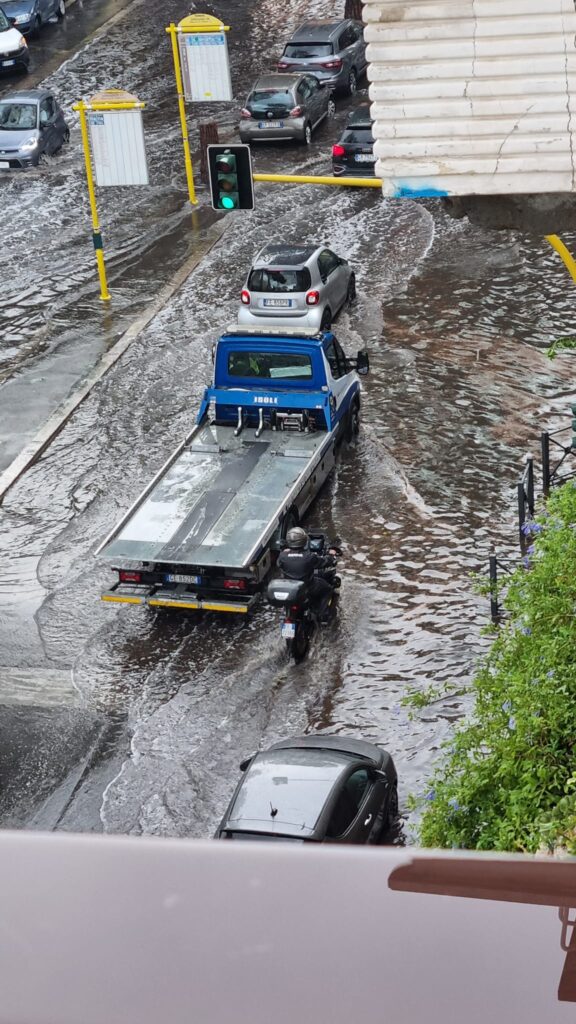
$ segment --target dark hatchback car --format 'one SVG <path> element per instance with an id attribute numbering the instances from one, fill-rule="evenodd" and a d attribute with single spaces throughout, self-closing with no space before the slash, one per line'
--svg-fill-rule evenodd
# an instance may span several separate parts
<path id="1" fill-rule="evenodd" d="M 313 131 L 326 118 L 334 116 L 335 108 L 331 90 L 323 87 L 315 76 L 306 74 L 270 74 L 260 78 L 252 89 L 242 110 L 239 132 L 242 143 L 289 140 L 310 144 Z"/>
<path id="2" fill-rule="evenodd" d="M 341 136 L 332 149 L 333 175 L 338 176 L 374 176 L 375 159 L 373 148 L 372 121 L 369 104 L 363 104 L 350 114 Z"/>
<path id="3" fill-rule="evenodd" d="M 286 72 L 302 71 L 312 73 L 327 86 L 351 94 L 356 92 L 359 79 L 364 73 L 367 66 L 366 47 L 363 36 L 363 25 L 359 22 L 347 20 L 311 21 L 302 24 L 295 32 L 286 46 L 277 66 L 279 71 Z"/>
<path id="4" fill-rule="evenodd" d="M 379 747 L 361 740 L 322 735 L 297 737 L 282 741 L 242 762 L 240 768 L 244 773 L 215 835 L 216 839 L 251 840 L 280 840 L 296 842 L 314 842 L 368 844 L 378 842 L 395 822 L 398 813 L 397 774 L 391 756 Z"/>

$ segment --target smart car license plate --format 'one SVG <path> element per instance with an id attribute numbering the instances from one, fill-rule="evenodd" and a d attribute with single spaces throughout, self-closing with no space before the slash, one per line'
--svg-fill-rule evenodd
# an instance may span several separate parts
<path id="1" fill-rule="evenodd" d="M 0 169 L 5 169 L 9 168 L 10 165 L 8 161 L 0 161 Z"/>
<path id="2" fill-rule="evenodd" d="M 292 622 L 284 622 L 281 628 L 281 632 L 282 638 L 287 639 L 294 639 L 296 632 L 296 624 Z"/>
<path id="3" fill-rule="evenodd" d="M 259 129 L 270 128 L 280 128 L 284 127 L 284 121 L 280 120 L 271 120 L 269 121 L 260 121 L 258 124 Z"/>
<path id="4" fill-rule="evenodd" d="M 14 59 L 10 59 L 8 60 L 3 60 L 2 62 L 2 66 L 4 67 L 13 66 L 15 65 L 15 61 Z"/>
<path id="5" fill-rule="evenodd" d="M 267 308 L 288 308 L 292 306 L 292 300 L 288 299 L 263 299 L 263 306 Z"/>
<path id="6" fill-rule="evenodd" d="M 356 162 L 367 163 L 375 163 L 375 158 L 373 154 L 363 153 L 357 153 L 354 158 Z"/>
<path id="7" fill-rule="evenodd" d="M 165 574 L 165 582 L 170 583 L 192 584 L 197 585 L 201 584 L 201 576 L 178 574 Z"/>

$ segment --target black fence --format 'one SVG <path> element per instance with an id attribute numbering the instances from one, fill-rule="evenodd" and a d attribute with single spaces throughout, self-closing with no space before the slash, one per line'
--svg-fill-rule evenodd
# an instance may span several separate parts
<path id="1" fill-rule="evenodd" d="M 547 499 L 552 488 L 576 477 L 576 457 L 576 449 L 561 439 L 560 435 L 566 436 L 566 427 L 552 432 L 541 432 L 542 485 L 542 496 Z M 535 509 L 535 488 L 534 459 L 532 455 L 527 455 L 524 471 L 517 484 L 518 536 L 521 553 L 524 557 L 531 543 L 530 530 L 527 526 L 534 517 Z M 503 585 L 502 575 L 509 575 L 515 567 L 498 556 L 493 550 L 489 557 L 490 610 L 492 623 L 499 624 L 502 620 L 502 610 L 499 598 Z"/>

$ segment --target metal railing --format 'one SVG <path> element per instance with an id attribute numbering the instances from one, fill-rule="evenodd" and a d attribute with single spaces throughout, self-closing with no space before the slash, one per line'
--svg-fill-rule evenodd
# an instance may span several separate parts
<path id="1" fill-rule="evenodd" d="M 545 431 L 541 433 L 542 473 L 542 489 L 544 497 L 548 498 L 552 486 L 557 486 L 576 476 L 576 468 L 564 473 L 558 472 L 570 456 L 576 454 L 575 450 L 571 444 L 564 443 L 558 439 L 558 435 L 566 433 L 566 428 L 561 428 L 555 431 L 549 432 Z"/>
<path id="2" fill-rule="evenodd" d="M 534 515 L 535 507 L 534 472 L 534 460 L 532 454 L 527 454 L 524 471 L 517 485 L 518 531 L 520 547 L 522 554 L 525 555 L 529 542 L 524 526 L 528 519 L 532 519 Z"/>

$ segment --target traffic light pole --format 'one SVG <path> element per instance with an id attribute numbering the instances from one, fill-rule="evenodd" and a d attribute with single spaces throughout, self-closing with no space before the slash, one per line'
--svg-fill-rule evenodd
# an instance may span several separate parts
<path id="1" fill-rule="evenodd" d="M 165 30 L 171 37 L 174 67 L 181 127 L 189 199 L 191 204 L 197 204 L 194 182 L 192 160 L 187 125 L 185 101 L 183 83 L 180 62 L 177 26 L 173 22 Z"/>
<path id="2" fill-rule="evenodd" d="M 348 186 L 372 188 L 382 188 L 382 181 L 378 178 L 343 177 L 327 176 L 288 175 L 274 174 L 254 174 L 252 179 L 256 182 L 314 184 L 333 186 Z"/>
<path id="3" fill-rule="evenodd" d="M 549 235 L 545 238 L 558 254 L 564 263 L 575 283 L 576 283 L 576 261 L 571 254 L 565 245 L 557 235 Z"/>

